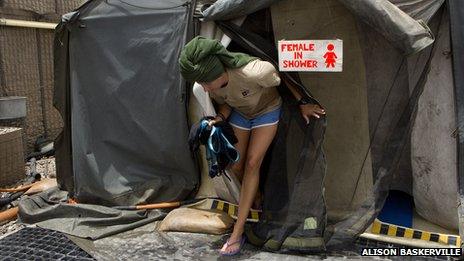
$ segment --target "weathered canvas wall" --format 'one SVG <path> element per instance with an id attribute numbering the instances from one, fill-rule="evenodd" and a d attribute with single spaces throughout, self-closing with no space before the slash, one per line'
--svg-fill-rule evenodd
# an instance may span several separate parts
<path id="1" fill-rule="evenodd" d="M 24 120 L 8 121 L 0 121 L 0 125 L 23 127 L 27 153 L 31 153 L 38 138 L 43 137 L 43 140 L 53 141 L 61 130 L 62 123 L 60 116 L 53 106 L 52 102 L 53 96 L 53 30 L 15 27 L 0 26 L 0 96 L 27 96 L 27 116 Z M 84 0 L 5 0 L 0 2 L 0 18 L 57 23 L 62 15 L 79 6 Z"/>
<path id="2" fill-rule="evenodd" d="M 274 31 L 276 40 L 287 39 L 342 39 L 344 43 L 344 50 L 349 50 L 344 58 L 344 65 L 343 72 L 330 74 L 324 73 L 300 73 L 301 81 L 312 90 L 311 91 L 324 106 L 328 114 L 327 119 L 328 125 L 324 142 L 324 149 L 327 159 L 327 172 L 325 180 L 325 193 L 329 218 L 338 220 L 351 210 L 357 207 L 369 194 L 372 189 L 372 166 L 370 153 L 366 154 L 369 148 L 368 103 L 363 59 L 356 27 L 356 21 L 351 13 L 337 1 L 330 1 L 322 0 L 307 2 L 303 0 L 285 0 L 271 6 Z M 358 184 L 356 177 L 360 176 Z"/>

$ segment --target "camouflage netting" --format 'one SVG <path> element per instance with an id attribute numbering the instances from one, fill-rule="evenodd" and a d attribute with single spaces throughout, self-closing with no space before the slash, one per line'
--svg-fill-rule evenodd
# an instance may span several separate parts
<path id="1" fill-rule="evenodd" d="M 53 141 L 61 131 L 62 125 L 61 117 L 53 106 L 53 36 L 53 30 L 16 27 L 0 26 L 0 96 L 27 96 L 27 116 L 25 120 L 0 120 L 0 126 L 7 126 L 22 127 L 24 131 L 26 154 L 33 152 L 38 139 L 44 141 Z M 62 14 L 69 12 L 81 5 L 86 0 L 5 0 L 0 2 L 0 18 L 58 23 Z"/>

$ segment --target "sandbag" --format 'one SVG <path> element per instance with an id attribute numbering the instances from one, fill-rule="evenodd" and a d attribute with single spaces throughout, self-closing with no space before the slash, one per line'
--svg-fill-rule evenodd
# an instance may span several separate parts
<path id="1" fill-rule="evenodd" d="M 158 228 L 159 231 L 168 231 L 189 232 L 210 234 L 214 234 L 218 235 L 226 233 L 233 225 L 234 221 L 229 215 L 221 211 L 215 210 L 204 210 L 189 208 L 179 208 L 170 212 L 161 223 Z"/>

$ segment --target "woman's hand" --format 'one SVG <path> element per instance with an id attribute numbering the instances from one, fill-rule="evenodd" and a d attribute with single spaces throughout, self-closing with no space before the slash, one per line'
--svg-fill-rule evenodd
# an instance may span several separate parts
<path id="1" fill-rule="evenodd" d="M 310 117 L 314 117 L 320 119 L 321 115 L 325 115 L 325 110 L 318 105 L 309 103 L 310 102 L 312 102 L 306 98 L 304 95 L 302 99 L 302 94 L 298 91 L 293 82 L 289 81 L 285 75 L 284 74 L 282 78 L 286 85 L 294 96 L 295 98 L 298 102 L 302 116 L 305 120 L 307 125 L 308 123 L 309 125 Z"/>
<path id="2" fill-rule="evenodd" d="M 223 120 L 221 119 L 216 118 L 214 119 L 209 121 L 208 124 L 210 127 L 219 122 Z"/>
<path id="3" fill-rule="evenodd" d="M 217 123 L 221 121 L 226 121 L 230 114 L 232 109 L 231 108 L 230 106 L 225 103 L 224 104 L 220 104 L 219 107 L 217 115 L 213 119 L 208 122 L 209 126 L 212 126 Z"/>
<path id="4" fill-rule="evenodd" d="M 314 117 L 319 119 L 322 116 L 320 115 L 325 115 L 325 110 L 318 105 L 316 104 L 306 104 L 302 105 L 299 105 L 302 116 L 306 121 L 306 124 L 309 124 L 310 118 L 310 117 Z"/>
<path id="5" fill-rule="evenodd" d="M 219 115 L 214 118 L 215 119 L 209 120 L 208 124 L 210 127 L 217 123 L 221 121 L 223 121 L 225 120 L 221 117 L 223 116 L 219 116 Z"/>

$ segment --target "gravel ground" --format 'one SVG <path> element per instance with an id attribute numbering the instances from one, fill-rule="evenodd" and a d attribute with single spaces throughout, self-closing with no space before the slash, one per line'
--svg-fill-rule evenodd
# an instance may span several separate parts
<path id="1" fill-rule="evenodd" d="M 40 173 L 42 178 L 56 178 L 55 157 L 49 157 L 47 158 L 43 158 L 39 160 L 32 159 L 25 164 L 25 174 L 24 179 L 16 183 L 13 187 L 19 186 L 25 183 L 30 175 L 35 172 Z M 27 226 L 20 223 L 16 220 L 5 223 L 0 223 L 0 238 L 6 235 L 15 232 Z M 0 198 L 6 197 L 9 193 L 0 193 Z M 15 206 L 18 202 L 13 202 L 12 205 Z M 0 209 L 1 212 L 6 209 Z"/>
<path id="2" fill-rule="evenodd" d="M 196 260 L 259 260 L 261 261 L 328 260 L 389 260 L 378 257 L 364 257 L 358 256 L 355 252 L 345 253 L 338 255 L 293 255 L 272 253 L 263 251 L 247 243 L 244 247 L 239 255 L 234 257 L 221 257 L 218 251 L 229 235 L 211 235 L 195 233 L 171 232 L 160 232 L 156 230 L 156 225 L 152 223 L 129 231 L 94 241 L 73 237 L 70 239 L 91 255 L 98 260 L 177 260 L 181 261 Z"/>
<path id="3" fill-rule="evenodd" d="M 55 158 L 53 157 L 49 157 L 47 158 L 43 158 L 39 160 L 35 161 L 35 171 L 41 174 L 43 178 L 55 178 L 56 176 Z M 33 170 L 33 167 L 31 161 L 25 164 L 27 165 L 25 167 L 26 171 L 26 175 L 30 173 L 31 173 L 31 166 Z"/>
<path id="4" fill-rule="evenodd" d="M 0 225 L 0 238 L 17 231 L 27 226 L 25 225 L 20 223 L 16 220 L 3 224 L 4 225 Z"/>

